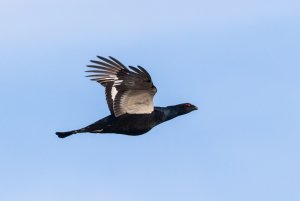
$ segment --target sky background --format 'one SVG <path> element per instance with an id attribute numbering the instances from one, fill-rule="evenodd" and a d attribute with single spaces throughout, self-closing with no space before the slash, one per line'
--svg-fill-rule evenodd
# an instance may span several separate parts
<path id="1" fill-rule="evenodd" d="M 300 201 L 300 41 L 300 4 L 299 0 L 271 1 L 252 0 L 172 1 L 138 1 L 130 0 L 96 1 L 92 0 L 78 1 L 0 0 L 0 89 L 1 93 L 0 116 L 1 133 L 0 148 L 0 200 L 11 201 L 166 201 Z M 109 114 L 102 87 L 86 78 L 85 67 L 96 55 L 113 56 L 127 65 L 141 65 L 149 71 L 158 90 L 154 100 L 157 107 L 189 102 L 198 106 L 199 110 L 160 125 L 144 135 L 137 137 L 118 135 L 102 135 L 82 134 L 63 139 L 56 138 L 55 132 L 81 128 Z"/>

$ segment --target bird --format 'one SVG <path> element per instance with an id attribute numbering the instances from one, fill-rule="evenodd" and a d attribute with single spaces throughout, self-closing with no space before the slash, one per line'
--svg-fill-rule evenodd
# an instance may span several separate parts
<path id="1" fill-rule="evenodd" d="M 92 133 L 97 134 L 108 133 L 121 134 L 131 136 L 138 136 L 146 133 L 156 126 L 181 115 L 184 115 L 198 109 L 197 107 L 190 103 L 185 103 L 163 107 L 158 107 L 154 106 L 153 99 L 158 89 L 154 85 L 150 75 L 144 68 L 138 65 L 137 67 L 131 66 L 126 67 L 118 60 L 110 56 L 106 58 L 98 55 L 96 60 L 90 60 L 91 64 L 86 66 L 91 70 L 85 71 L 90 74 L 86 76 L 102 85 L 105 89 L 105 95 L 109 110 L 111 114 L 81 129 L 64 132 L 56 132 L 56 135 L 60 138 L 64 138 L 74 134 L 85 133 Z"/>

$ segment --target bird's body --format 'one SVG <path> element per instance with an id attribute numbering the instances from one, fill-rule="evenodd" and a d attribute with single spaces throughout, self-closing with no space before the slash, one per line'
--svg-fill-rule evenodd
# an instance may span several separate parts
<path id="1" fill-rule="evenodd" d="M 132 71 L 130 71 L 121 63 L 117 60 L 111 57 L 108 59 L 98 56 L 102 61 L 90 61 L 98 65 L 87 66 L 98 69 L 89 71 L 87 72 L 97 73 L 89 76 L 89 77 L 93 77 L 92 80 L 96 81 L 105 87 L 106 98 L 111 114 L 84 128 L 66 132 L 57 132 L 58 137 L 62 138 L 79 133 L 114 133 L 135 136 L 143 134 L 147 132 L 157 125 L 164 122 L 197 109 L 197 107 L 188 103 L 165 107 L 153 107 L 153 98 L 157 90 L 153 84 L 149 73 L 143 68 L 139 66 L 137 68 L 129 66 Z"/>

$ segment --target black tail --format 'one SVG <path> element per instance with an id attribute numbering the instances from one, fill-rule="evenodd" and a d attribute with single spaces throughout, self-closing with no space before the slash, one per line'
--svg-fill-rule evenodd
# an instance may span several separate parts
<path id="1" fill-rule="evenodd" d="M 86 132 L 86 129 L 85 128 L 81 128 L 83 129 L 69 131 L 65 132 L 56 132 L 56 135 L 60 138 L 64 138 L 74 134 L 85 132 Z"/>
<path id="2" fill-rule="evenodd" d="M 78 132 L 75 131 L 71 131 L 67 132 L 56 132 L 56 135 L 60 138 L 64 138 L 76 133 Z"/>
<path id="3" fill-rule="evenodd" d="M 75 130 L 64 132 L 56 132 L 56 135 L 60 138 L 64 138 L 74 134 L 86 132 L 89 132 L 87 128 L 89 127 L 86 127 L 81 129 Z"/>
<path id="4" fill-rule="evenodd" d="M 97 128 L 100 127 L 96 125 L 96 126 L 97 127 L 93 126 L 95 124 L 93 124 L 86 127 L 76 130 L 69 131 L 65 132 L 56 132 L 56 135 L 60 138 L 64 138 L 74 134 L 87 132 L 94 133 L 99 133 L 104 130 L 102 129 Z M 96 121 L 95 125 L 96 123 L 97 123 Z"/>

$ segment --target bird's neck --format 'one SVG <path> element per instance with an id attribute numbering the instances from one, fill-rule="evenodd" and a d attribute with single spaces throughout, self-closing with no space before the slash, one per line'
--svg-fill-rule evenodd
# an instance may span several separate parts
<path id="1" fill-rule="evenodd" d="M 162 122 L 161 123 L 172 119 L 180 115 L 182 115 L 175 106 L 170 106 L 166 107 L 155 107 L 155 111 L 156 110 L 160 112 L 162 112 L 162 114 L 161 118 Z"/>

